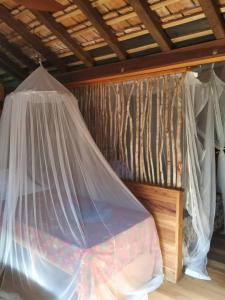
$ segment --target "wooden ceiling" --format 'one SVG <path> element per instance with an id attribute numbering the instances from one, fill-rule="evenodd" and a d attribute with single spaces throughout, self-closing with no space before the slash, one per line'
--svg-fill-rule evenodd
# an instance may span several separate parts
<path id="1" fill-rule="evenodd" d="M 83 75 L 86 70 L 93 73 L 97 66 L 121 61 L 122 64 L 135 58 L 142 56 L 148 59 L 159 53 L 174 53 L 175 49 L 188 47 L 192 45 L 198 45 L 202 43 L 225 39 L 225 23 L 223 14 L 225 13 L 225 0 L 111 0 L 56 0 L 61 4 L 66 6 L 65 10 L 54 13 L 31 11 L 23 6 L 19 6 L 12 0 L 0 0 L 0 82 L 7 86 L 15 86 L 32 70 L 37 66 L 39 57 L 41 57 L 44 65 L 52 72 L 57 75 L 64 75 L 68 82 L 69 75 L 79 69 Z"/>

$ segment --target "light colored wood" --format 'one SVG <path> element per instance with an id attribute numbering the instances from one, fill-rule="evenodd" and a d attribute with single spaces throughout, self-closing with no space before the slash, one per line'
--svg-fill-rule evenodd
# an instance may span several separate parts
<path id="1" fill-rule="evenodd" d="M 149 300 L 225 300 L 225 264 L 219 263 L 209 262 L 209 269 L 208 267 L 209 274 L 212 279 L 211 281 L 206 281 L 194 279 L 187 276 L 183 276 L 179 283 L 175 284 L 165 281 L 163 285 L 157 290 L 149 295 Z"/>
<path id="2" fill-rule="evenodd" d="M 166 280 L 174 283 L 180 280 L 182 273 L 182 246 L 183 236 L 182 232 L 183 224 L 183 190 L 164 188 L 158 186 L 154 186 L 146 184 L 142 184 L 135 182 L 124 181 L 126 185 L 131 191 L 151 213 L 155 220 L 159 236 L 163 259 L 163 263 Z"/>
<path id="3" fill-rule="evenodd" d="M 115 53 L 116 53 L 119 59 L 122 60 L 126 59 L 127 54 L 126 53 L 121 44 L 119 44 L 117 39 L 113 32 L 112 31 L 107 25 L 104 21 L 102 17 L 97 10 L 93 7 L 89 1 L 85 0 L 73 0 L 73 3 L 75 3 L 83 13 L 90 21 L 94 27 L 104 39 Z"/>
<path id="4" fill-rule="evenodd" d="M 167 70 L 165 69 L 151 72 L 151 70 L 146 71 L 128 75 L 129 74 L 124 75 L 124 76 L 112 78 L 113 77 L 107 78 L 101 78 L 94 80 L 90 80 L 79 82 L 73 82 L 65 83 L 64 85 L 69 89 L 87 85 L 93 85 L 99 82 L 104 83 L 120 82 L 126 80 L 135 80 L 144 78 L 149 77 L 155 77 L 164 75 L 168 75 L 187 72 L 188 68 L 184 67 L 179 67 L 181 68 L 172 68 Z M 225 57 L 224 55 L 224 59 L 225 61 Z"/>
<path id="5" fill-rule="evenodd" d="M 154 13 L 149 6 L 149 4 L 144 0 L 128 0 L 128 3 L 132 6 L 134 10 L 137 14 L 142 23 L 144 24 L 146 29 L 148 29 L 149 32 L 153 38 L 158 44 L 160 47 L 162 51 L 167 51 L 171 50 L 172 46 L 171 41 L 165 31 L 162 30 L 160 19 L 158 18 L 157 14 Z"/>
<path id="6" fill-rule="evenodd" d="M 174 4 L 175 3 L 180 1 L 178 0 L 163 0 L 165 1 L 160 1 L 149 6 L 153 10 L 157 10 L 168 5 Z M 95 0 L 97 1 L 93 1 L 92 4 L 95 7 L 102 5 L 107 4 L 107 2 L 111 2 L 113 0 Z"/>
<path id="7" fill-rule="evenodd" d="M 160 1 L 151 5 L 150 6 L 151 9 L 153 10 L 157 10 L 162 8 L 168 5 L 169 5 L 179 2 L 179 0 L 163 0 L 165 1 Z"/>

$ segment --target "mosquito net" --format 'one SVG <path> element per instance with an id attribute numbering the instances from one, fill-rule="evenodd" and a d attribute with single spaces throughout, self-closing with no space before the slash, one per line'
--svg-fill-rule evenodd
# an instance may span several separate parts
<path id="1" fill-rule="evenodd" d="M 15 281 L 20 295 L 28 295 L 34 284 L 51 294 L 50 299 L 108 300 L 113 299 L 147 299 L 147 294 L 159 286 L 163 280 L 161 254 L 154 220 L 112 171 L 92 139 L 84 123 L 75 98 L 65 87 L 58 82 L 40 66 L 12 93 L 6 99 L 0 125 L 0 255 L 2 274 L 1 279 L 4 290 Z"/>
<path id="2" fill-rule="evenodd" d="M 185 81 L 185 136 L 184 140 L 186 144 L 185 166 L 184 171 L 185 192 L 186 198 L 185 205 L 190 215 L 191 220 L 190 225 L 185 227 L 186 237 L 184 245 L 184 262 L 186 274 L 198 278 L 206 280 L 210 279 L 207 272 L 207 257 L 213 232 L 216 206 L 216 190 L 222 192 L 223 202 L 225 199 L 225 155 L 224 151 L 225 139 L 225 123 L 224 119 L 225 105 L 225 83 L 220 80 L 211 68 L 208 75 L 209 78 L 207 82 L 202 82 L 194 76 L 193 72 L 188 72 Z M 215 149 L 219 149 L 219 156 L 217 170 L 217 188 L 216 188 L 216 181 Z"/>

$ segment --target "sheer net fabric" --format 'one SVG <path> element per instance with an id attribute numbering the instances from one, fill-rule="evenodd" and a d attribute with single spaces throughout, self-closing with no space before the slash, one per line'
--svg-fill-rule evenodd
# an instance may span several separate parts
<path id="1" fill-rule="evenodd" d="M 131 299 L 147 299 L 147 294 L 157 288 L 163 281 L 161 253 L 154 220 L 122 183 L 108 165 L 92 139 L 84 123 L 75 98 L 69 91 L 40 67 L 32 74 L 13 92 L 6 99 L 0 125 L 0 245 L 1 268 L 11 274 L 11 280 L 16 272 L 27 279 L 27 284 L 17 281 L 21 289 L 29 289 L 29 282 L 33 281 L 52 294 L 52 299 L 106 300 Z M 2 288 L 9 279 L 3 275 Z"/>
<path id="2" fill-rule="evenodd" d="M 185 185 L 186 207 L 191 217 L 190 225 L 185 228 L 187 238 L 184 244 L 184 262 L 186 269 L 186 274 L 201 279 L 210 280 L 207 271 L 207 257 L 210 247 L 211 238 L 213 233 L 216 203 L 216 188 L 222 193 L 223 201 L 225 201 L 225 154 L 223 150 L 225 145 L 224 99 L 225 83 L 220 80 L 212 69 L 209 71 L 208 82 L 202 82 L 194 76 L 192 72 L 187 73 L 184 85 L 185 93 L 185 131 L 184 138 L 186 151 L 185 156 L 184 181 Z M 215 148 L 219 149 L 219 155 L 217 173 L 217 183 L 216 181 Z M 191 240 L 191 231 L 193 233 Z"/>

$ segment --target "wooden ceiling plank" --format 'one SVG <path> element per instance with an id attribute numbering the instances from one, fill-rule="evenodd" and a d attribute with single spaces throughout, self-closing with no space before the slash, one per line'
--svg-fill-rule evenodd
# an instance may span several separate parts
<path id="1" fill-rule="evenodd" d="M 93 66 L 94 65 L 94 61 L 92 57 L 86 52 L 83 49 L 71 36 L 64 27 L 60 23 L 56 22 L 54 18 L 50 13 L 46 12 L 44 12 L 32 11 L 32 15 L 33 13 L 37 19 L 42 23 L 59 39 L 66 45 L 71 52 L 73 52 L 76 57 L 81 60 L 89 67 Z"/>
<path id="2" fill-rule="evenodd" d="M 169 38 L 163 29 L 155 13 L 150 9 L 149 5 L 146 0 L 128 0 L 128 2 L 133 8 L 135 12 L 136 12 L 140 19 L 148 30 L 153 38 L 158 44 L 163 51 L 170 51 L 172 48 L 172 44 Z"/>
<path id="3" fill-rule="evenodd" d="M 4 48 L 12 55 L 16 58 L 18 59 L 26 66 L 31 70 L 33 70 L 36 66 L 36 65 L 32 59 L 31 59 L 23 53 L 19 47 L 12 43 L 10 43 L 4 35 L 0 33 L 0 43 L 3 48 Z"/>
<path id="4" fill-rule="evenodd" d="M 0 51 L 0 67 L 4 69 L 7 73 L 11 74 L 14 78 L 20 79 L 20 80 L 25 78 L 26 77 L 26 73 L 20 69 L 20 67 L 9 59 L 5 54 Z"/>
<path id="5" fill-rule="evenodd" d="M 163 0 L 165 1 L 161 1 L 151 4 L 150 6 L 152 10 L 157 10 L 165 7 L 172 4 L 179 2 L 181 0 Z"/>
<path id="6" fill-rule="evenodd" d="M 115 53 L 116 53 L 120 60 L 125 60 L 127 56 L 126 52 L 119 43 L 116 37 L 113 33 L 109 26 L 105 23 L 102 17 L 98 11 L 93 7 L 89 1 L 90 0 L 73 0 L 73 1 L 86 16 L 104 39 Z"/>
<path id="7" fill-rule="evenodd" d="M 65 71 L 66 67 L 62 60 L 58 58 L 56 54 L 46 47 L 38 37 L 30 32 L 27 28 L 21 21 L 17 20 L 13 17 L 8 9 L 4 6 L 0 4 L 0 19 L 12 29 L 16 32 L 29 44 L 44 57 L 54 65 L 58 67 L 60 70 Z"/>
<path id="8" fill-rule="evenodd" d="M 199 4 L 200 4 L 211 28 L 213 31 L 216 38 L 219 39 L 225 38 L 225 23 L 222 16 L 220 12 L 220 9 L 217 2 L 213 0 L 199 0 Z"/>

